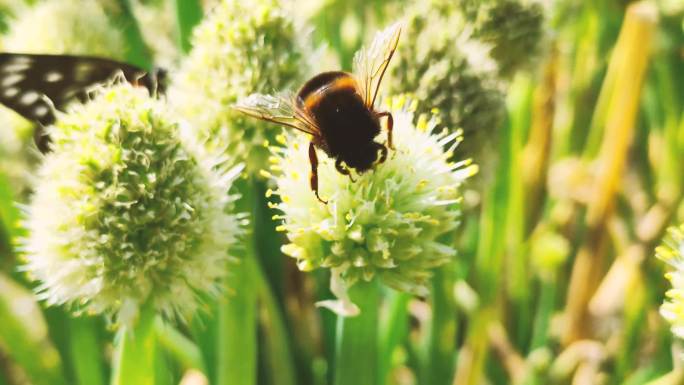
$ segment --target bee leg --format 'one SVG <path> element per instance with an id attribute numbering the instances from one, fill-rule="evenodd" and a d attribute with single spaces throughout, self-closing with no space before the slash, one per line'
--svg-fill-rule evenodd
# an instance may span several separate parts
<path id="1" fill-rule="evenodd" d="M 388 153 L 388 148 L 384 145 L 379 143 L 375 143 L 377 146 L 377 148 L 380 152 L 380 157 L 378 161 L 378 164 L 384 163 L 386 161 Z"/>
<path id="2" fill-rule="evenodd" d="M 353 184 L 356 180 L 352 176 L 350 171 L 346 166 L 342 164 L 342 160 L 341 159 L 337 159 L 335 163 L 335 167 L 340 174 L 349 176 L 350 179 Z"/>
<path id="3" fill-rule="evenodd" d="M 393 132 L 393 117 L 391 113 L 386 111 L 387 112 L 381 112 L 377 114 L 377 118 L 383 117 L 387 117 L 387 146 L 390 149 L 394 150 L 393 142 L 392 138 Z"/>
<path id="4" fill-rule="evenodd" d="M 310 179 L 310 188 L 315 194 L 318 200 L 323 203 L 327 205 L 327 201 L 322 200 L 320 197 L 318 187 L 318 173 L 317 169 L 318 165 L 318 161 L 313 141 L 309 143 L 309 158 L 311 166 Z"/>

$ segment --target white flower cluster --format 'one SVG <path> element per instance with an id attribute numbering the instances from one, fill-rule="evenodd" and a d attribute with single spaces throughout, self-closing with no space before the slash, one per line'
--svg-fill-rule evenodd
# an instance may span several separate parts
<path id="1" fill-rule="evenodd" d="M 123 83 L 104 88 L 86 105 L 77 104 L 51 128 L 52 148 L 38 172 L 39 182 L 29 208 L 26 226 L 30 233 L 24 244 L 26 269 L 33 278 L 41 282 L 38 292 L 49 304 L 72 304 L 77 310 L 114 315 L 117 321 L 127 323 L 134 319 L 140 306 L 151 302 L 156 309 L 167 316 L 183 316 L 196 309 L 199 295 L 215 293 L 220 289 L 220 281 L 228 271 L 229 249 L 241 232 L 240 218 L 229 211 L 235 198 L 227 193 L 240 168 L 222 169 L 217 165 L 229 163 L 224 159 L 208 158 L 199 143 L 192 140 L 192 135 L 171 118 L 171 112 L 164 102 L 150 97 L 146 90 Z"/>

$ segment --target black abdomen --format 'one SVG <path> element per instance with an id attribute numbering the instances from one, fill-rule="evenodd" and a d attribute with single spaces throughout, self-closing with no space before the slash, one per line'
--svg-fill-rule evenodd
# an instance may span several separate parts
<path id="1" fill-rule="evenodd" d="M 380 132 L 379 121 L 367 107 L 358 92 L 355 81 L 350 74 L 343 72 L 326 72 L 316 76 L 307 82 L 298 93 L 300 106 L 309 110 L 311 115 L 315 118 L 320 129 L 329 156 L 343 160 L 347 165 L 360 171 L 365 171 L 372 166 L 377 157 L 377 145 L 372 141 Z"/>

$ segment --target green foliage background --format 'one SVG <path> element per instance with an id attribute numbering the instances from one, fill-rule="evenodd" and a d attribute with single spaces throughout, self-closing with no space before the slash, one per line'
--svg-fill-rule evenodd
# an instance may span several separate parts
<path id="1" fill-rule="evenodd" d="M 461 255 L 451 264 L 435 272 L 431 296 L 422 299 L 375 287 L 382 301 L 377 335 L 359 323 L 340 333 L 333 313 L 314 307 L 315 302 L 329 297 L 327 272 L 298 273 L 293 261 L 281 254 L 282 234 L 277 233 L 264 197 L 267 185 L 260 179 L 242 181 L 241 190 L 252 193 L 240 204 L 255 215 L 250 238 L 256 259 L 242 267 L 242 286 L 251 294 L 232 303 L 233 310 L 215 301 L 188 324 L 169 324 L 149 314 L 135 338 L 154 341 L 152 350 L 114 350 L 115 334 L 100 317 L 74 316 L 59 308 L 45 308 L 32 293 L 32 285 L 19 270 L 19 252 L 13 246 L 22 235 L 19 205 L 28 198 L 0 173 L 0 385 L 121 384 L 242 384 L 246 385 L 399 384 L 684 384 L 680 345 L 658 312 L 668 286 L 664 265 L 654 258 L 654 247 L 660 243 L 667 227 L 684 221 L 684 6 L 675 1 L 557 1 L 546 5 L 544 44 L 530 66 L 504 81 L 506 116 L 499 127 L 483 127 L 487 151 L 476 155 L 487 159 L 486 180 L 470 185 L 464 221 L 454 238 Z M 298 17 L 312 25 L 314 41 L 328 44 L 330 53 L 348 70 L 355 50 L 377 29 L 400 16 L 412 1 L 310 1 L 298 3 Z M 150 68 L 154 57 L 143 36 L 146 26 L 135 21 L 135 1 L 119 0 L 111 17 L 124 32 L 128 43 L 127 61 Z M 175 16 L 174 36 L 181 52 L 188 52 L 192 27 L 201 19 L 202 7 L 211 8 L 211 1 L 169 0 Z M 376 353 L 374 368 L 334 359 L 370 349 Z M 230 311 L 252 314 L 252 321 L 222 329 L 217 324 L 231 320 Z M 0 27 L 12 17 L 12 6 L 0 1 Z M 149 0 L 147 6 L 163 8 L 166 0 Z M 123 356 L 115 371 L 110 364 L 120 352 Z M 364 375 L 366 370 L 376 373 L 370 381 Z M 338 339 L 353 333 L 357 339 Z"/>

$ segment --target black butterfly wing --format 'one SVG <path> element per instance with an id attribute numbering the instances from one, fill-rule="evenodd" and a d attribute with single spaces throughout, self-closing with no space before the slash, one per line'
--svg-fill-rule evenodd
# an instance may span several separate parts
<path id="1" fill-rule="evenodd" d="M 36 142 L 41 151 L 47 150 L 47 140 L 42 133 L 40 127 L 52 124 L 55 119 L 54 110 L 64 110 L 67 104 L 76 100 L 87 101 L 87 91 L 93 85 L 107 81 L 118 75 L 122 75 L 132 84 L 146 87 L 152 92 L 156 91 L 158 80 L 155 72 L 151 73 L 132 65 L 102 58 L 79 56 L 8 53 L 0 53 L 0 103 L 15 111 L 27 119 L 38 123 L 40 129 L 36 130 Z"/>

